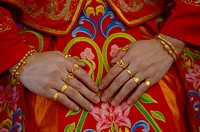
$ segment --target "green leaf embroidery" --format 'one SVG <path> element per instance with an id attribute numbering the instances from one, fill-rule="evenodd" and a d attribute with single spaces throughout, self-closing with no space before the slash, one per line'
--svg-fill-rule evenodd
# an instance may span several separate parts
<path id="1" fill-rule="evenodd" d="M 80 112 L 81 109 L 79 109 L 79 111 L 75 111 L 69 110 L 65 117 L 66 117 L 77 114 Z"/>
<path id="2" fill-rule="evenodd" d="M 141 101 L 145 103 L 157 103 L 157 101 L 152 98 L 149 94 L 143 93 L 140 98 Z"/>
<path id="3" fill-rule="evenodd" d="M 69 124 L 69 125 L 65 127 L 64 132 L 73 132 L 75 129 L 75 122 L 71 124 Z"/>
<path id="4" fill-rule="evenodd" d="M 152 116 L 156 119 L 161 121 L 166 122 L 165 119 L 164 115 L 160 112 L 158 111 L 151 111 Z"/>

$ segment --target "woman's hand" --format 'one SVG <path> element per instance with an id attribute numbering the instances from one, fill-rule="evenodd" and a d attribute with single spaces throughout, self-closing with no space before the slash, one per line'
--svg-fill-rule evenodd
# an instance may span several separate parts
<path id="1" fill-rule="evenodd" d="M 149 88 L 160 80 L 166 73 L 172 64 L 174 60 L 173 59 L 159 42 L 155 39 L 149 40 L 142 40 L 131 43 L 127 52 L 122 51 L 118 52 L 117 56 L 111 61 L 114 65 L 102 81 L 99 86 L 99 90 L 106 89 L 101 99 L 104 103 L 112 98 L 111 104 L 114 106 L 118 105 L 129 93 L 132 93 L 127 101 L 127 103 L 131 105 L 135 101 Z M 181 52 L 185 45 L 183 42 L 172 38 L 168 36 L 162 35 L 171 42 L 177 46 L 174 46 L 179 53 Z M 133 93 L 133 88 L 135 90 Z"/>
<path id="2" fill-rule="evenodd" d="M 64 54 L 60 52 L 56 51 L 48 51 L 50 52 L 37 53 L 28 59 L 25 66 L 23 68 L 20 75 L 20 82 L 28 89 L 36 94 L 52 99 L 54 95 L 55 99 L 66 107 L 72 110 L 78 110 L 80 105 L 85 109 L 90 111 L 93 107 L 92 103 L 98 103 L 100 100 L 96 94 L 95 94 L 98 90 L 94 82 L 82 67 L 86 65 L 83 63 L 81 63 L 70 57 L 65 58 Z M 55 93 L 58 91 L 58 94 Z"/>

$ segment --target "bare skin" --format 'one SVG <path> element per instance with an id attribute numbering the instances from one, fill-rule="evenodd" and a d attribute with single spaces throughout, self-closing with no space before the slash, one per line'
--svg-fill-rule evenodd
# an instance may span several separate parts
<path id="1" fill-rule="evenodd" d="M 69 80 L 69 85 L 63 93 L 59 92 L 58 97 L 58 102 L 62 104 L 69 109 L 77 111 L 80 106 L 85 109 L 91 111 L 93 108 L 93 103 L 98 104 L 100 100 L 96 94 L 98 89 L 94 82 L 91 78 L 86 72 L 83 68 L 86 64 L 81 63 L 70 57 L 65 58 L 63 53 L 56 51 L 49 51 L 42 53 L 37 53 L 29 58 L 23 68 L 19 77 L 20 82 L 27 88 L 34 93 L 39 95 L 45 97 L 52 99 L 52 97 L 56 92 L 61 90 L 61 88 L 65 83 L 68 78 L 69 72 L 71 72 L 72 68 L 74 64 L 78 64 L 80 67 L 74 71 L 74 78 Z M 154 39 L 149 40 L 143 40 L 131 43 L 128 52 L 119 52 L 115 58 L 111 61 L 114 65 L 110 70 L 102 81 L 99 87 L 100 90 L 106 89 L 102 96 L 101 101 L 105 102 L 112 98 L 111 104 L 114 106 L 120 104 L 123 99 L 135 88 L 137 84 L 131 79 L 127 71 L 115 64 L 118 59 L 122 59 L 124 63 L 124 66 L 128 68 L 134 76 L 139 77 L 142 82 L 146 79 L 150 81 L 152 86 L 153 85 L 158 82 L 166 73 L 173 62 L 173 58 L 169 55 L 160 43 Z M 143 83 L 140 83 L 137 89 L 130 97 L 126 103 L 131 104 L 139 98 L 149 87 Z M 161 35 L 173 44 L 176 50 L 180 53 L 186 44 L 183 42 L 165 35 Z M 15 66 L 14 66 L 9 70 L 12 71 Z M 115 93 L 120 90 L 117 94 Z"/>
<path id="2" fill-rule="evenodd" d="M 29 58 L 26 63 L 26 64 L 23 68 L 19 77 L 20 82 L 27 88 L 34 93 L 39 95 L 45 97 L 52 99 L 53 95 L 57 92 L 55 91 L 60 91 L 62 86 L 64 85 L 66 80 L 68 79 L 69 71 L 70 73 L 74 64 L 78 64 L 80 67 L 74 71 L 74 78 L 69 80 L 69 84 L 67 88 L 64 92 L 64 93 L 59 92 L 58 97 L 58 101 L 66 107 L 70 109 L 75 111 L 79 110 L 79 105 L 85 109 L 90 111 L 94 108 L 92 103 L 99 103 L 100 100 L 99 97 L 94 93 L 98 91 L 98 89 L 94 82 L 84 69 L 81 69 L 86 65 L 83 63 L 79 62 L 72 58 L 71 57 L 65 58 L 63 53 L 56 51 L 48 51 L 50 52 L 38 53 L 37 53 Z M 9 69 L 12 70 L 13 68 Z"/>
<path id="3" fill-rule="evenodd" d="M 139 78 L 141 82 L 138 86 L 136 90 L 131 95 L 127 101 L 129 105 L 133 104 L 146 90 L 150 88 L 150 87 L 145 84 L 143 80 L 148 80 L 151 82 L 151 86 L 158 82 L 166 73 L 172 64 L 174 60 L 173 59 L 156 39 L 153 39 L 149 40 L 145 40 L 137 41 L 133 43 L 131 43 L 128 51 L 127 52 L 121 51 L 118 53 L 116 57 L 114 57 L 112 61 L 111 61 L 114 65 L 107 74 L 100 84 L 99 87 L 100 90 L 105 90 L 104 94 L 102 96 L 101 101 L 106 102 L 112 98 L 111 103 L 114 107 L 115 106 L 122 102 L 123 99 L 127 97 L 127 96 L 137 85 L 130 76 L 127 72 L 127 71 L 120 67 L 116 64 L 117 60 L 122 59 L 124 63 L 124 66 L 128 68 L 131 71 L 132 75 Z M 172 43 L 178 53 L 180 53 L 185 46 L 185 43 L 181 41 L 165 35 L 161 34 L 161 36 Z M 117 94 L 115 93 L 119 91 Z"/>

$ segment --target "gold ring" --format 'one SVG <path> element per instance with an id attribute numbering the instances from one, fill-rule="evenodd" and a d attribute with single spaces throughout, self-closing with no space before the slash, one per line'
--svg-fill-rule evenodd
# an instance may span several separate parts
<path id="1" fill-rule="evenodd" d="M 117 65 L 122 68 L 124 69 L 125 67 L 124 68 L 124 63 L 122 59 L 120 59 L 117 61 Z"/>
<path id="2" fill-rule="evenodd" d="M 133 76 L 131 71 L 129 70 L 131 69 L 125 68 L 125 69 L 131 78 Z"/>
<path id="3" fill-rule="evenodd" d="M 71 57 L 71 55 L 70 54 L 66 54 L 65 57 L 66 58 Z"/>
<path id="4" fill-rule="evenodd" d="M 134 76 L 133 78 L 132 76 L 132 78 L 136 84 L 140 84 L 140 79 L 139 78 Z"/>
<path id="5" fill-rule="evenodd" d="M 59 92 L 58 91 L 52 96 L 54 97 L 52 97 L 54 101 L 57 101 Z"/>
<path id="6" fill-rule="evenodd" d="M 125 45 L 125 46 L 119 49 L 119 51 L 122 51 L 127 52 L 129 48 L 129 45 Z"/>
<path id="7" fill-rule="evenodd" d="M 72 69 L 71 73 L 75 73 L 73 72 L 80 67 L 79 66 L 78 64 L 74 64 L 72 68 Z"/>
<path id="8" fill-rule="evenodd" d="M 145 80 L 144 83 L 147 84 L 145 85 L 149 87 L 151 84 L 152 83 L 148 80 Z"/>
<path id="9" fill-rule="evenodd" d="M 64 84 L 61 88 L 61 90 L 60 90 L 62 93 L 67 89 L 68 85 L 69 84 Z"/>
<path id="10" fill-rule="evenodd" d="M 73 73 L 69 73 L 68 76 L 67 81 L 66 79 L 66 84 L 69 84 L 69 81 L 74 78 L 74 74 Z"/>

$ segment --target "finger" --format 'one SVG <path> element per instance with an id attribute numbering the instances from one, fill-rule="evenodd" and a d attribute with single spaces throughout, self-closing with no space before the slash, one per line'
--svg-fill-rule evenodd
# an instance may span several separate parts
<path id="1" fill-rule="evenodd" d="M 115 64 L 110 70 L 105 77 L 104 77 L 99 86 L 99 89 L 102 90 L 108 87 L 110 84 L 116 77 L 118 75 L 123 71 L 123 69 L 121 66 L 120 68 L 118 64 Z M 128 65 L 128 62 L 123 60 L 124 66 L 125 67 L 129 66 Z"/>
<path id="2" fill-rule="evenodd" d="M 101 100 L 104 102 L 106 102 L 115 94 L 117 90 L 119 90 L 130 77 L 124 69 L 123 73 L 122 71 L 121 74 L 118 75 L 110 85 L 105 91 L 102 96 Z"/>
<path id="3" fill-rule="evenodd" d="M 136 84 L 134 80 L 133 82 L 133 79 L 129 79 L 122 88 L 116 96 L 112 99 L 111 104 L 111 105 L 116 106 L 121 103 L 123 99 L 125 99 L 128 95 L 130 93 L 132 93 L 130 92 L 134 90 L 133 89 L 137 86 L 137 82 Z"/>
<path id="4" fill-rule="evenodd" d="M 64 93 L 71 99 L 81 106 L 85 109 L 89 111 L 91 111 L 93 109 L 93 105 L 79 93 L 77 90 L 70 86 L 68 86 L 68 87 L 65 91 Z"/>
<path id="5" fill-rule="evenodd" d="M 145 91 L 149 88 L 151 84 L 149 85 L 145 84 L 145 82 L 142 82 L 138 87 L 135 92 L 131 95 L 127 101 L 127 104 L 132 105 Z M 150 82 L 152 82 L 150 78 L 147 78 L 149 79 L 145 79 L 148 80 Z"/>
<path id="6" fill-rule="evenodd" d="M 70 109 L 71 110 L 78 111 L 79 110 L 79 106 L 68 98 L 67 96 L 59 92 L 57 96 L 57 100 L 55 100 L 62 104 L 66 107 Z M 53 99 L 53 97 L 57 91 L 55 89 L 49 88 L 48 92 L 50 96 L 51 95 L 49 98 Z"/>
<path id="7" fill-rule="evenodd" d="M 96 104 L 100 102 L 100 100 L 98 96 L 93 92 L 91 91 L 86 87 L 79 81 L 75 78 L 73 78 L 69 84 L 69 85 L 75 89 L 80 93 L 82 94 L 80 95 L 84 95 L 82 96 L 88 99 L 88 100 Z"/>
<path id="8" fill-rule="evenodd" d="M 121 58 L 127 53 L 129 49 L 132 45 L 133 44 L 129 44 L 124 46 L 123 47 L 118 49 L 118 53 L 116 55 L 111 61 L 112 64 L 116 63 L 117 60 Z"/>
<path id="9" fill-rule="evenodd" d="M 124 52 L 118 52 L 115 57 L 113 57 L 112 61 L 111 59 L 111 64 L 115 64 L 117 61 L 118 60 L 121 58 L 123 58 L 123 56 L 127 53 L 123 51 Z"/>
<path id="10" fill-rule="evenodd" d="M 79 68 L 75 70 L 74 69 L 74 74 L 77 79 L 78 80 L 86 86 L 91 90 L 95 92 L 98 92 L 98 88 L 95 83 L 85 70 L 81 69 L 83 68 Z"/>

